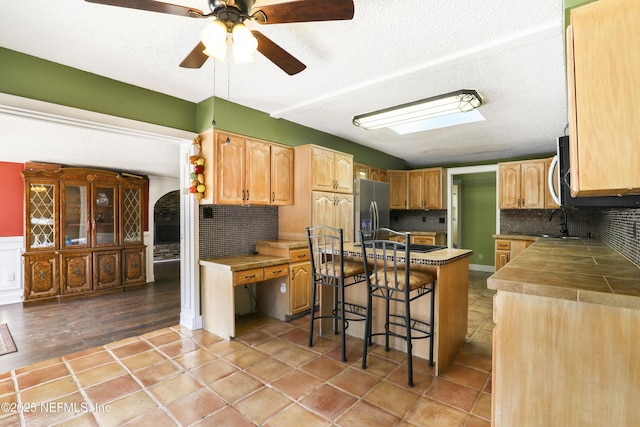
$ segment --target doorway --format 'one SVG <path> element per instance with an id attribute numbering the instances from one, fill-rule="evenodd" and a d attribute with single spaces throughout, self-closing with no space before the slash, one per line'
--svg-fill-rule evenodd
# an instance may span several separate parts
<path id="1" fill-rule="evenodd" d="M 490 272 L 495 271 L 494 264 L 495 251 L 493 235 L 499 233 L 499 212 L 497 202 L 497 165 L 490 165 L 453 168 L 447 169 L 448 189 L 448 204 L 451 208 L 447 211 L 447 232 L 448 246 L 452 248 L 471 249 L 473 253 L 470 258 L 470 270 Z"/>
<path id="2" fill-rule="evenodd" d="M 461 248 L 461 233 L 460 212 L 461 208 L 460 204 L 461 188 L 461 181 L 458 179 L 454 179 L 451 189 L 452 191 L 451 216 L 452 228 L 452 248 Z"/>

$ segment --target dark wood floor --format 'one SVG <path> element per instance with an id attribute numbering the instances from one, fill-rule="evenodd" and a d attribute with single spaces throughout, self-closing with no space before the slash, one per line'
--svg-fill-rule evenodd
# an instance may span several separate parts
<path id="1" fill-rule="evenodd" d="M 23 366 L 57 357 L 166 327 L 179 324 L 180 306 L 180 270 L 179 261 L 154 264 L 155 282 L 151 283 L 144 289 L 135 290 L 93 298 L 81 299 L 24 308 L 21 304 L 15 304 L 0 306 L 0 323 L 7 323 L 19 351 L 0 356 L 0 373 Z"/>

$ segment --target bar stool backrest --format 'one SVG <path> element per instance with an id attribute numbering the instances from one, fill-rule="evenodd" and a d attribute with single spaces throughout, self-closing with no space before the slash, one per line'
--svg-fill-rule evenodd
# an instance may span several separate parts
<path id="1" fill-rule="evenodd" d="M 409 264 L 407 261 L 410 257 L 410 250 L 409 245 L 405 242 L 410 242 L 410 233 L 405 233 L 399 232 L 386 228 L 382 228 L 375 231 L 372 236 L 380 235 L 388 235 L 388 239 L 374 239 L 366 240 L 366 237 L 371 235 L 361 231 L 363 259 L 367 259 L 371 262 L 365 262 L 365 274 L 370 280 L 372 286 L 383 288 L 387 290 L 402 291 L 409 289 Z"/>
<path id="2" fill-rule="evenodd" d="M 343 280 L 341 272 L 344 271 L 343 242 L 343 230 L 323 225 L 311 228 L 307 228 L 308 243 L 311 259 L 311 265 L 315 281 L 327 284 L 334 283 L 339 280 Z"/>

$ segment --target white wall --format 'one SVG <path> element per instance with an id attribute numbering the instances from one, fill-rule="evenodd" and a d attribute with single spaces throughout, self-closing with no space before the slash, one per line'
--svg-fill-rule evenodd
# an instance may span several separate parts
<path id="1" fill-rule="evenodd" d="M 0 237 L 0 305 L 18 303 L 22 302 L 23 298 L 23 271 L 22 254 L 24 250 L 24 239 L 21 235 L 17 237 Z"/>

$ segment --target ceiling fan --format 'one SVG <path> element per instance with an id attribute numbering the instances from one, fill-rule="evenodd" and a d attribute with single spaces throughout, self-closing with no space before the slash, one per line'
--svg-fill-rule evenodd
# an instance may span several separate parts
<path id="1" fill-rule="evenodd" d="M 195 8 L 171 4 L 153 0 L 84 0 L 93 3 L 136 9 L 196 18 L 213 18 L 225 25 L 228 33 L 232 32 L 235 27 L 239 27 L 246 19 L 261 24 L 273 24 L 303 22 L 341 20 L 349 20 L 353 18 L 354 12 L 353 0 L 297 0 L 260 6 L 255 6 L 256 0 L 208 0 L 211 12 L 207 14 Z M 297 74 L 306 68 L 304 64 L 274 42 L 258 31 L 252 29 L 251 33 L 257 41 L 257 50 L 289 75 Z M 187 56 L 179 66 L 186 68 L 201 68 L 210 55 L 205 52 L 206 45 L 201 41 Z"/>

